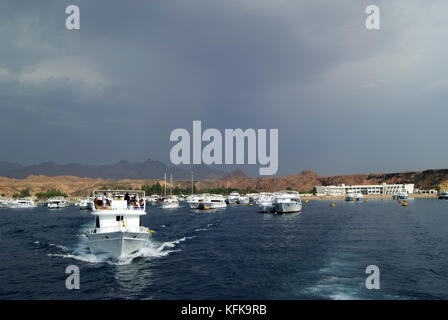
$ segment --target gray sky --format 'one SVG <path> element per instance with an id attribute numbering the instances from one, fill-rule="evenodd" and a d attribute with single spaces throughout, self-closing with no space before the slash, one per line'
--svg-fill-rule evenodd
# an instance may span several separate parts
<path id="1" fill-rule="evenodd" d="M 29 164 L 43 161 L 96 163 L 111 163 L 121 160 L 142 161 L 149 157 L 169 163 L 170 132 L 177 127 L 192 130 L 192 120 L 202 120 L 203 128 L 279 128 L 279 175 L 293 174 L 308 168 L 323 174 L 362 173 L 448 167 L 445 126 L 448 110 L 445 102 L 448 94 L 447 49 L 448 22 L 446 18 L 447 1 L 336 1 L 258 0 L 82 1 L 29 1 L 16 0 L 0 2 L 0 160 Z M 381 8 L 381 31 L 370 31 L 365 28 L 365 7 L 372 3 Z M 65 30 L 65 7 L 70 4 L 79 5 L 81 13 L 81 31 Z M 244 168 L 251 174 L 258 172 L 259 165 Z"/>

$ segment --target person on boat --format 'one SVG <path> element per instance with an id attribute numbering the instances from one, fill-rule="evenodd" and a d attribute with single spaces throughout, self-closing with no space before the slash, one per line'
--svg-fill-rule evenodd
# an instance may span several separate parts
<path id="1" fill-rule="evenodd" d="M 125 199 L 127 203 L 127 207 L 129 207 L 130 203 L 130 197 L 128 192 L 127 192 L 124 198 L 124 201 Z"/>
<path id="2" fill-rule="evenodd" d="M 102 206 L 105 207 L 106 207 L 106 201 L 107 203 L 106 194 L 105 192 L 104 195 L 102 197 Z"/>
<path id="3" fill-rule="evenodd" d="M 141 199 L 139 201 L 140 208 L 143 209 L 144 207 L 144 201 L 145 200 Z"/>

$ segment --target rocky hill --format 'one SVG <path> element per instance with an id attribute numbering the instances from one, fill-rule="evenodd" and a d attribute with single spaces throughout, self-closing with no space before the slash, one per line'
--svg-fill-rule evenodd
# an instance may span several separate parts
<path id="1" fill-rule="evenodd" d="M 434 169 L 430 170 L 394 173 L 379 173 L 329 176 L 321 176 L 310 170 L 305 170 L 296 175 L 290 175 L 282 177 L 272 177 L 252 178 L 248 176 L 241 170 L 237 170 L 222 178 L 216 179 L 206 179 L 194 182 L 197 189 L 225 187 L 244 189 L 253 189 L 259 191 L 275 191 L 288 188 L 304 192 L 309 192 L 316 186 L 322 185 L 353 184 L 380 184 L 384 182 L 389 183 L 414 183 L 417 188 L 424 189 L 430 189 L 439 187 L 448 188 L 448 169 Z M 92 178 L 82 178 L 74 176 L 60 176 L 52 177 L 31 175 L 24 179 L 0 177 L 0 193 L 9 196 L 25 188 L 29 189 L 32 194 L 50 189 L 58 189 L 72 196 L 85 196 L 95 189 L 122 187 L 131 188 L 139 188 L 143 185 L 151 185 L 157 182 L 164 183 L 162 179 L 114 179 Z M 173 185 L 186 189 L 190 189 L 190 179 L 173 181 Z"/>

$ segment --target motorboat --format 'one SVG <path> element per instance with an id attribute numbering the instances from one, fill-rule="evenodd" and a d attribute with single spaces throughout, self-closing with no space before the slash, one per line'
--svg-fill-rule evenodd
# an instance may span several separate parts
<path id="1" fill-rule="evenodd" d="M 233 204 L 238 203 L 239 197 L 240 199 L 240 194 L 238 192 L 234 191 L 230 193 L 227 198 L 229 204 Z"/>
<path id="2" fill-rule="evenodd" d="M 152 206 L 156 206 L 157 205 L 160 198 L 159 195 L 155 194 L 151 195 L 151 196 L 147 198 L 147 203 Z"/>
<path id="3" fill-rule="evenodd" d="M 8 198 L 2 197 L 4 198 L 0 198 L 0 208 L 9 208 L 10 201 L 11 203 L 13 200 Z"/>
<path id="4" fill-rule="evenodd" d="M 195 195 L 194 195 L 187 197 L 186 201 L 192 210 L 193 209 L 199 209 L 200 204 L 204 202 L 205 198 L 210 196 L 210 194 L 206 193 L 207 194 Z"/>
<path id="5" fill-rule="evenodd" d="M 92 202 L 92 199 L 88 198 L 80 198 L 75 205 L 75 206 L 79 207 L 80 210 L 84 210 L 91 209 L 91 205 L 90 207 L 89 203 Z"/>
<path id="6" fill-rule="evenodd" d="M 351 192 L 347 192 L 345 199 L 345 201 L 355 201 L 356 199 L 356 198 L 355 194 Z"/>
<path id="7" fill-rule="evenodd" d="M 287 190 L 276 192 L 274 198 L 273 202 L 275 209 L 276 213 L 291 213 L 300 212 L 302 208 L 301 198 L 297 191 Z"/>
<path id="8" fill-rule="evenodd" d="M 179 206 L 179 202 L 176 196 L 169 196 L 161 199 L 160 198 L 159 204 L 159 208 L 165 209 L 178 208 Z"/>
<path id="9" fill-rule="evenodd" d="M 36 205 L 34 201 L 30 198 L 20 198 L 22 199 L 17 199 L 9 201 L 7 208 L 32 208 L 36 207 Z"/>
<path id="10" fill-rule="evenodd" d="M 258 199 L 256 203 L 258 207 L 258 211 L 261 212 L 273 212 L 275 211 L 275 207 L 273 203 L 274 198 L 274 194 L 270 193 L 262 192 L 261 194 L 260 192 Z"/>
<path id="11" fill-rule="evenodd" d="M 141 225 L 141 216 L 146 215 L 146 203 L 144 200 L 144 191 L 128 190 L 99 190 L 93 192 L 93 208 L 91 213 L 95 218 L 95 228 L 87 233 L 88 242 L 90 250 L 95 255 L 106 254 L 119 259 L 133 253 L 146 246 L 149 240 L 152 231 Z"/>
<path id="12" fill-rule="evenodd" d="M 210 196 L 206 196 L 199 206 L 199 209 L 209 209 L 226 208 L 227 206 L 226 199 L 224 196 L 220 195 L 208 195 Z"/>
<path id="13" fill-rule="evenodd" d="M 249 204 L 250 200 L 248 196 L 242 195 L 238 197 L 237 203 L 240 204 Z"/>
<path id="14" fill-rule="evenodd" d="M 45 205 L 50 209 L 55 209 L 64 208 L 69 206 L 69 201 L 63 197 L 52 197 L 47 200 Z"/>

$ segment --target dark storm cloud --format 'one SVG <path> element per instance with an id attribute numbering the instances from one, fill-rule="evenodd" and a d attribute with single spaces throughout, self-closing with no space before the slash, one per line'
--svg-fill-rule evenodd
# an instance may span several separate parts
<path id="1" fill-rule="evenodd" d="M 200 1 L 7 1 L 0 4 L 0 38 L 2 42 L 0 61 L 0 143 L 2 147 L 2 159 L 28 163 L 51 160 L 65 162 L 108 163 L 120 160 L 141 161 L 148 157 L 168 161 L 170 132 L 179 126 L 191 130 L 192 120 L 202 120 L 204 127 L 229 128 L 279 128 L 279 174 L 295 173 L 308 167 L 324 174 L 443 167 L 447 153 L 436 146 L 444 140 L 441 131 L 448 81 L 443 60 L 447 50 L 443 39 L 447 26 L 442 14 L 447 5 L 443 2 L 404 4 L 376 1 L 381 8 L 382 30 L 371 32 L 364 27 L 366 1 Z M 65 6 L 76 3 L 81 9 L 81 31 L 65 31 Z"/>

